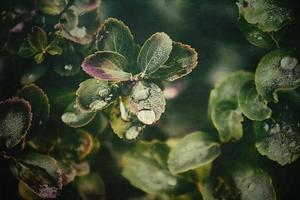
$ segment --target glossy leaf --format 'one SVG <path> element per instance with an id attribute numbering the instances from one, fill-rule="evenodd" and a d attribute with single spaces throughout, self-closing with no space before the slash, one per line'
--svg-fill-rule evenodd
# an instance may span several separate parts
<path id="1" fill-rule="evenodd" d="M 37 49 L 30 46 L 27 41 L 24 41 L 21 45 L 18 51 L 18 55 L 22 57 L 27 58 L 32 56 L 36 54 L 38 51 Z"/>
<path id="2" fill-rule="evenodd" d="M 57 165 L 56 160 L 50 156 L 37 153 L 28 153 L 17 159 L 12 159 L 10 165 L 10 169 L 13 175 L 19 180 L 24 182 L 26 186 L 27 186 L 40 197 L 46 199 L 55 198 L 58 196 L 59 192 L 62 188 L 62 183 L 61 172 Z"/>
<path id="3" fill-rule="evenodd" d="M 25 200 L 37 200 L 41 199 L 38 195 L 33 192 L 24 182 L 20 181 L 19 180 L 18 187 L 18 191 L 20 196 Z"/>
<path id="4" fill-rule="evenodd" d="M 239 71 L 229 76 L 222 81 L 211 91 L 209 101 L 209 106 L 208 111 L 214 125 L 218 131 L 220 138 L 222 142 L 228 142 L 233 139 L 238 140 L 243 136 L 243 129 L 242 125 L 243 117 L 240 109 L 238 105 L 238 93 L 243 83 L 253 79 L 253 74 L 247 72 Z"/>
<path id="5" fill-rule="evenodd" d="M 254 168 L 247 166 L 242 166 L 244 167 L 240 167 L 233 172 L 233 179 L 237 188 L 240 190 L 241 195 L 240 199 L 243 200 L 276 200 L 276 195 L 275 190 L 272 184 L 272 180 L 271 178 L 266 172 L 259 168 Z"/>
<path id="6" fill-rule="evenodd" d="M 8 148 L 11 148 L 19 143 L 21 139 L 25 137 L 31 125 L 32 117 L 31 107 L 29 103 L 26 100 L 17 98 L 12 98 L 14 99 L 8 99 L 4 101 L 0 101 L 0 138 L 1 146 L 4 145 Z"/>
<path id="7" fill-rule="evenodd" d="M 214 141 L 208 133 L 198 131 L 191 133 L 180 140 L 178 144 L 173 148 L 171 150 L 168 161 L 168 167 L 172 173 L 180 173 L 195 169 L 199 167 L 203 166 L 217 158 L 221 152 L 220 147 L 218 143 Z"/>
<path id="8" fill-rule="evenodd" d="M 44 58 L 44 53 L 42 52 L 38 52 L 40 53 L 35 54 L 34 59 L 37 64 L 39 64 L 43 62 Z"/>
<path id="9" fill-rule="evenodd" d="M 81 57 L 79 57 L 73 45 L 65 45 L 64 47 L 62 56 L 57 57 L 53 64 L 54 66 L 54 71 L 60 75 L 63 76 L 73 76 L 79 72 L 81 68 L 80 67 L 81 61 Z"/>
<path id="10" fill-rule="evenodd" d="M 82 111 L 91 111 L 93 112 L 104 109 L 111 105 L 116 98 L 118 93 L 118 87 L 114 85 L 112 85 L 105 81 L 94 79 L 89 79 L 85 81 L 81 83 L 80 82 L 79 88 L 76 92 L 77 97 L 76 102 L 76 103 Z"/>
<path id="11" fill-rule="evenodd" d="M 79 13 L 89 12 L 96 9 L 100 6 L 101 2 L 101 0 L 75 0 L 73 5 L 75 6 L 78 13 L 81 14 Z"/>
<path id="12" fill-rule="evenodd" d="M 143 131 L 145 127 L 145 125 L 144 125 L 138 121 L 136 117 L 132 116 L 128 110 L 127 106 L 127 102 L 120 100 L 120 104 L 113 107 L 111 111 L 110 120 L 110 124 L 112 129 L 120 138 L 124 138 L 129 140 L 136 139 Z"/>
<path id="13" fill-rule="evenodd" d="M 170 55 L 169 58 L 164 65 L 163 65 L 155 72 L 150 76 L 151 78 L 160 79 L 171 81 L 173 81 L 186 75 L 192 72 L 193 69 L 197 66 L 198 62 L 198 55 L 196 51 L 191 46 L 183 44 L 179 42 L 173 42 L 173 47 Z"/>
<path id="14" fill-rule="evenodd" d="M 79 160 L 82 160 L 92 153 L 92 152 L 98 148 L 99 148 L 99 145 L 90 133 L 86 131 L 80 129 L 76 129 L 72 131 L 66 131 L 64 135 L 61 136 L 59 141 L 57 143 L 57 148 L 60 152 L 60 153 L 63 158 Z"/>
<path id="15" fill-rule="evenodd" d="M 162 113 L 164 112 L 166 103 L 165 100 L 164 96 L 161 90 L 156 84 L 152 83 L 147 83 L 140 81 L 135 84 L 131 90 L 129 98 L 129 105 L 128 107 L 130 111 L 136 115 L 141 122 L 145 124 L 150 125 L 154 123 L 160 119 Z"/>
<path id="16" fill-rule="evenodd" d="M 142 73 L 142 77 L 146 76 L 144 75 L 149 75 L 153 73 L 159 69 L 168 59 L 172 49 L 172 41 L 168 35 L 164 33 L 155 33 L 147 40 L 146 41 L 143 46 L 142 46 L 137 59 L 137 63 Z"/>
<path id="17" fill-rule="evenodd" d="M 98 50 L 103 51 L 112 51 L 124 56 L 130 63 L 134 58 L 135 54 L 134 53 L 134 39 L 132 34 L 131 33 L 129 28 L 121 21 L 117 19 L 113 18 L 107 18 L 109 19 L 105 20 L 98 30 L 96 42 Z"/>
<path id="18" fill-rule="evenodd" d="M 275 48 L 278 46 L 278 42 L 273 35 L 273 33 L 269 33 L 265 32 L 260 29 L 255 25 L 247 23 L 244 19 L 239 19 L 239 23 L 238 24 L 240 29 L 243 33 L 245 37 L 251 44 L 261 48 L 265 48 L 270 49 Z"/>
<path id="19" fill-rule="evenodd" d="M 37 8 L 43 12 L 44 13 L 50 15 L 56 15 L 60 14 L 67 5 L 69 1 L 70 0 L 39 0 L 37 3 Z"/>
<path id="20" fill-rule="evenodd" d="M 96 114 L 95 112 L 81 111 L 74 102 L 69 105 L 64 113 L 61 118 L 62 120 L 67 126 L 75 128 L 81 127 L 86 125 L 94 118 Z"/>
<path id="21" fill-rule="evenodd" d="M 45 124 L 48 119 L 50 111 L 50 106 L 48 98 L 44 91 L 41 88 L 34 84 L 28 84 L 30 85 L 26 85 L 22 88 L 16 92 L 16 96 L 23 98 L 29 102 L 31 104 L 33 116 L 32 117 L 32 128 L 37 128 L 45 125 Z"/>
<path id="22" fill-rule="evenodd" d="M 252 120 L 262 121 L 271 117 L 271 113 L 272 113 L 271 109 L 267 107 L 267 103 L 265 101 L 261 100 L 256 90 L 256 87 L 253 79 L 252 81 L 245 82 L 241 87 L 238 98 L 239 106 L 244 115 L 248 118 Z"/>
<path id="23" fill-rule="evenodd" d="M 254 122 L 254 129 L 256 136 L 256 141 L 255 145 L 259 153 L 266 156 L 270 159 L 275 161 L 281 165 L 285 165 L 293 162 L 299 158 L 300 154 L 300 133 L 299 123 L 300 125 L 299 117 L 299 113 L 295 111 L 296 108 L 292 105 L 287 104 L 283 103 L 280 103 L 272 107 L 273 112 L 272 119 L 261 122 Z"/>
<path id="24" fill-rule="evenodd" d="M 265 55 L 260 61 L 257 67 L 255 74 L 255 81 L 258 93 L 267 101 L 273 101 L 278 102 L 277 91 L 284 90 L 291 90 L 297 88 L 300 84 L 300 66 L 298 62 L 299 58 L 295 51 L 291 49 L 276 49 Z"/>
<path id="25" fill-rule="evenodd" d="M 239 8 L 240 15 L 243 16 L 248 23 L 257 25 L 257 26 L 265 32 L 268 32 L 277 31 L 283 27 L 284 26 L 292 22 L 293 18 L 292 16 L 291 9 L 279 6 L 274 1 L 256 0 L 240 0 L 237 4 Z"/>
<path id="26" fill-rule="evenodd" d="M 177 178 L 170 173 L 167 168 L 166 163 L 167 156 L 168 152 L 168 148 L 164 144 L 157 142 L 152 143 L 140 142 L 135 148 L 125 154 L 122 159 L 123 167 L 122 175 L 131 182 L 132 185 L 142 190 L 147 193 L 152 194 L 156 194 L 173 190 L 177 186 L 178 182 Z"/>
<path id="27" fill-rule="evenodd" d="M 28 34 L 27 39 L 28 42 L 31 47 L 38 50 L 45 50 L 48 44 L 47 35 L 45 31 L 41 28 L 36 26 L 32 28 L 32 33 L 30 34 Z"/>
<path id="28" fill-rule="evenodd" d="M 91 76 L 98 79 L 110 81 L 127 81 L 131 79 L 132 75 L 132 74 L 123 71 L 123 70 L 128 64 L 128 63 L 125 57 L 117 53 L 108 51 L 99 51 L 87 57 L 86 57 L 81 66 L 86 73 Z"/>

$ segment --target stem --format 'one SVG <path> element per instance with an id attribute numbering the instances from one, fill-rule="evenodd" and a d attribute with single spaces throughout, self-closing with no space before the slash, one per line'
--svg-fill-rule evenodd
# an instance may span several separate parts
<path id="1" fill-rule="evenodd" d="M 273 34 L 272 33 L 268 33 L 273 41 L 274 41 L 278 49 L 279 47 L 280 49 L 280 46 L 278 42 L 275 38 Z"/>

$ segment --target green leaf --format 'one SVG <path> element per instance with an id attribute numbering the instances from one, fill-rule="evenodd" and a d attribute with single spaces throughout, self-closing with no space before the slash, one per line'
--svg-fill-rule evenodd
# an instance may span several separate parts
<path id="1" fill-rule="evenodd" d="M 248 118 L 252 120 L 254 120 L 261 121 L 271 117 L 272 112 L 271 109 L 267 107 L 267 102 L 261 100 L 257 92 L 254 80 L 250 80 L 250 81 L 244 83 L 241 87 L 238 98 L 239 106 L 244 115 Z"/>
<path id="2" fill-rule="evenodd" d="M 76 186 L 79 194 L 82 200 L 96 200 L 94 199 L 101 200 L 105 200 L 105 187 L 104 183 L 102 179 L 98 174 L 93 173 L 91 174 L 87 174 L 89 175 L 79 177 L 77 181 L 76 182 Z"/>
<path id="3" fill-rule="evenodd" d="M 164 112 L 166 103 L 164 96 L 161 90 L 156 84 L 139 81 L 135 84 L 131 90 L 129 97 L 129 105 L 128 107 L 130 111 L 136 115 L 141 122 L 145 124 L 150 125 L 154 123 L 160 119 L 162 113 Z"/>
<path id="4" fill-rule="evenodd" d="M 62 48 L 58 46 L 50 46 L 50 44 L 47 48 L 47 53 L 49 53 L 51 55 L 61 55 L 63 52 Z"/>
<path id="5" fill-rule="evenodd" d="M 31 46 L 30 47 L 27 41 L 23 42 L 19 49 L 17 54 L 22 57 L 27 58 L 32 56 L 37 53 L 37 51 L 34 47 L 33 49 Z"/>
<path id="6" fill-rule="evenodd" d="M 198 62 L 198 55 L 196 51 L 191 46 L 183 44 L 179 42 L 173 42 L 173 47 L 170 55 L 169 58 L 164 65 L 163 65 L 156 71 L 150 76 L 151 78 L 168 80 L 169 81 L 173 81 L 178 79 L 192 72 L 193 69 L 197 66 Z"/>
<path id="7" fill-rule="evenodd" d="M 237 3 L 239 10 L 240 15 L 243 16 L 248 23 L 257 25 L 262 31 L 267 32 L 271 32 L 280 30 L 282 27 L 288 24 L 293 22 L 292 10 L 288 8 L 282 7 L 275 3 L 275 1 L 257 0 L 239 0 L 239 2 Z"/>
<path id="8" fill-rule="evenodd" d="M 28 200 L 38 200 L 41 198 L 33 192 L 24 182 L 20 181 L 19 180 L 18 186 L 18 190 L 19 194 L 23 199 Z"/>
<path id="9" fill-rule="evenodd" d="M 24 182 L 26 186 L 27 186 L 41 198 L 48 198 L 46 199 L 55 198 L 58 196 L 59 192 L 62 188 L 62 181 L 61 172 L 57 165 L 56 160 L 50 156 L 37 153 L 26 153 L 28 154 L 23 154 L 23 156 L 15 159 L 15 158 L 12 159 L 10 165 L 10 169 L 13 175 L 19 180 Z"/>
<path id="10" fill-rule="evenodd" d="M 96 43 L 98 50 L 103 51 L 112 51 L 124 56 L 130 63 L 134 58 L 135 60 L 134 47 L 134 39 L 132 34 L 131 33 L 129 28 L 121 21 L 117 19 L 113 18 L 107 18 L 109 19 L 105 20 L 98 30 L 97 35 Z"/>
<path id="11" fill-rule="evenodd" d="M 29 102 L 31 106 L 33 115 L 32 118 L 32 125 L 31 130 L 36 129 L 45 125 L 45 124 L 48 119 L 50 111 L 50 106 L 48 98 L 44 91 L 36 85 L 34 84 L 28 84 L 30 85 L 26 85 L 22 88 L 16 92 L 16 96 L 23 98 Z"/>
<path id="12" fill-rule="evenodd" d="M 74 29 L 78 26 L 79 21 L 78 17 L 78 13 L 76 12 L 76 8 L 73 6 L 72 6 L 69 8 L 62 14 L 60 19 L 60 23 L 67 32 L 68 30 L 68 32 Z"/>
<path id="13" fill-rule="evenodd" d="M 138 121 L 136 117 L 131 116 L 131 114 L 128 110 L 127 105 L 129 103 L 121 100 L 120 101 L 119 105 L 116 105 L 112 108 L 110 116 L 110 123 L 111 127 L 116 134 L 121 138 L 124 138 L 129 140 L 134 139 L 136 139 L 143 131 L 145 127 L 145 125 L 144 125 Z"/>
<path id="14" fill-rule="evenodd" d="M 262 57 L 257 67 L 255 74 L 255 81 L 258 93 L 261 95 L 264 100 L 278 102 L 277 92 L 281 90 L 291 90 L 296 88 L 300 86 L 300 66 L 298 62 L 299 58 L 295 51 L 291 49 L 276 49 Z"/>
<path id="15" fill-rule="evenodd" d="M 219 143 L 215 142 L 209 134 L 204 132 L 197 131 L 189 134 L 179 141 L 179 143 L 173 148 L 171 150 L 168 161 L 168 167 L 172 173 L 182 173 L 187 171 L 192 170 L 205 165 L 211 162 L 219 156 L 221 152 Z"/>
<path id="16" fill-rule="evenodd" d="M 70 0 L 39 0 L 37 3 L 37 8 L 42 12 L 49 15 L 56 15 L 60 14 L 67 5 L 69 1 Z"/>
<path id="17" fill-rule="evenodd" d="M 75 49 L 73 45 L 64 45 L 63 53 L 62 56 L 56 57 L 53 64 L 54 66 L 54 71 L 60 75 L 63 76 L 73 76 L 77 74 L 80 71 L 81 57 L 79 57 L 77 51 L 76 53 Z"/>
<path id="18" fill-rule="evenodd" d="M 211 118 L 214 125 L 218 131 L 220 139 L 223 142 L 228 142 L 231 140 L 239 140 L 243 135 L 243 127 L 242 123 L 244 119 L 241 112 L 237 106 L 232 102 L 228 101 L 222 101 L 215 105 L 213 109 L 212 108 Z"/>
<path id="19" fill-rule="evenodd" d="M 31 107 L 29 103 L 26 100 L 17 98 L 12 98 L 14 99 L 8 99 L 4 101 L 0 101 L 0 142 L 1 146 L 4 146 L 4 143 L 7 148 L 11 148 L 19 143 L 21 139 L 25 137 L 31 125 L 32 117 Z"/>
<path id="20" fill-rule="evenodd" d="M 25 70 L 21 77 L 20 83 L 23 85 L 29 84 L 34 82 L 41 78 L 46 72 L 47 70 L 48 69 L 44 66 L 36 66 L 32 67 L 28 68 L 30 69 Z"/>
<path id="21" fill-rule="evenodd" d="M 64 133 L 60 138 L 57 143 L 57 149 L 59 152 L 62 158 L 67 159 L 78 160 L 82 160 L 92 153 L 95 150 L 99 148 L 99 144 L 93 137 L 90 133 L 84 130 L 78 129 L 70 131 L 65 131 L 65 135 Z"/>
<path id="22" fill-rule="evenodd" d="M 254 168 L 247 166 L 243 166 L 236 169 L 233 173 L 233 179 L 237 188 L 240 190 L 241 195 L 240 199 L 243 200 L 276 200 L 276 195 L 274 187 L 273 188 L 271 177 L 265 172 L 262 169 L 258 168 Z"/>
<path id="23" fill-rule="evenodd" d="M 141 69 L 142 75 L 140 76 L 144 77 L 145 75 L 149 75 L 153 73 L 161 67 L 168 59 L 172 49 L 172 41 L 168 35 L 164 33 L 155 33 L 145 42 L 140 51 L 137 60 L 138 67 Z"/>
<path id="24" fill-rule="evenodd" d="M 35 63 L 36 62 L 38 64 L 42 63 L 44 59 L 44 53 L 42 52 L 38 53 L 34 56 Z"/>
<path id="25" fill-rule="evenodd" d="M 240 29 L 243 33 L 245 37 L 251 44 L 256 46 L 262 48 L 272 49 L 277 47 L 278 45 L 278 41 L 274 38 L 273 33 L 269 33 L 265 32 L 260 29 L 255 25 L 247 23 L 244 19 L 239 19 L 239 20 L 238 24 Z"/>
<path id="26" fill-rule="evenodd" d="M 173 190 L 178 184 L 177 178 L 170 173 L 167 168 L 166 162 L 168 153 L 169 152 L 168 148 L 165 144 L 157 142 L 148 143 L 144 142 L 140 142 L 130 151 L 125 154 L 122 159 L 123 166 L 122 175 L 131 182 L 132 185 L 142 190 L 147 193 L 152 194 L 157 194 Z"/>
<path id="27" fill-rule="evenodd" d="M 77 11 L 79 14 L 87 12 L 89 12 L 96 9 L 100 6 L 101 2 L 101 0 L 75 0 L 73 5 L 75 6 Z"/>
<path id="28" fill-rule="evenodd" d="M 299 158 L 300 154 L 300 130 L 299 126 L 300 122 L 299 117 L 299 111 L 295 111 L 299 106 L 299 102 L 297 106 L 290 104 L 286 104 L 285 102 L 277 104 L 272 107 L 273 112 L 271 120 L 266 120 L 262 122 L 254 122 L 254 129 L 256 136 L 256 141 L 255 145 L 259 153 L 266 156 L 270 159 L 277 162 L 281 165 L 285 165 L 293 162 Z"/>
<path id="29" fill-rule="evenodd" d="M 86 125 L 94 118 L 96 114 L 95 112 L 81 111 L 73 101 L 67 108 L 61 118 L 62 120 L 67 126 L 75 128 L 81 127 Z"/>
<path id="30" fill-rule="evenodd" d="M 45 50 L 48 45 L 47 36 L 46 32 L 41 28 L 36 26 L 32 28 L 32 33 L 28 34 L 27 39 L 28 42 L 31 47 L 36 49 L 40 51 L 41 51 Z"/>
<path id="31" fill-rule="evenodd" d="M 118 92 L 118 88 L 116 85 L 112 85 L 105 81 L 103 81 L 95 79 L 89 79 L 85 81 L 81 83 L 80 82 L 79 88 L 76 92 L 77 97 L 76 102 L 79 107 L 82 111 L 90 111 L 94 112 L 100 110 L 102 110 L 106 108 L 113 103 L 113 102 L 117 97 Z"/>
<path id="32" fill-rule="evenodd" d="M 132 75 L 131 73 L 124 72 L 123 70 L 128 64 L 128 63 L 125 57 L 117 53 L 108 51 L 99 51 L 85 58 L 81 66 L 86 73 L 91 76 L 98 79 L 110 81 L 127 81 L 131 79 Z"/>
<path id="33" fill-rule="evenodd" d="M 214 125 L 218 131 L 220 138 L 222 142 L 228 142 L 233 139 L 238 140 L 243 136 L 243 129 L 242 125 L 243 117 L 240 109 L 238 105 L 238 93 L 243 83 L 253 79 L 253 74 L 248 72 L 238 71 L 227 77 L 222 81 L 211 91 L 209 101 L 209 106 L 208 111 Z"/>

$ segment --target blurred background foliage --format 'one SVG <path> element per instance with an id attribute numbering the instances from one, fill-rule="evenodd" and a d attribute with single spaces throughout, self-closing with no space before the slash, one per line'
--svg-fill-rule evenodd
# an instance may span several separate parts
<path id="1" fill-rule="evenodd" d="M 125 0 L 102 0 L 100 11 L 100 19 L 103 20 L 109 17 L 114 17 L 123 21 L 129 26 L 135 37 L 136 42 L 140 44 L 154 32 L 166 32 L 173 40 L 189 44 L 199 53 L 199 64 L 192 74 L 174 82 L 165 84 L 165 94 L 168 98 L 165 112 L 156 127 L 149 127 L 142 136 L 146 141 L 155 138 L 163 141 L 170 136 L 181 137 L 195 130 L 201 130 L 216 133 L 207 115 L 209 93 L 215 84 L 231 72 L 241 69 L 245 70 L 254 71 L 260 58 L 270 50 L 251 46 L 237 26 L 238 10 L 235 0 Z M 143 192 L 133 187 L 120 175 L 120 171 L 116 164 L 117 160 L 110 152 L 112 146 L 119 147 L 114 151 L 121 152 L 133 143 L 123 141 L 107 130 L 104 134 L 100 135 L 101 147 L 97 155 L 91 158 L 91 171 L 100 172 L 105 185 L 107 199 L 118 200 L 143 196 Z M 298 189 L 297 184 L 300 177 L 300 160 L 293 164 L 282 167 L 271 161 L 261 157 L 259 161 L 262 167 L 267 170 L 273 179 L 274 186 L 278 194 L 278 199 L 294 199 Z M 13 95 L 18 88 L 21 75 L 35 63 L 31 60 L 11 57 L 9 53 L 1 51 L 0 60 L 0 100 L 6 99 Z M 17 180 L 10 174 L 8 164 L 0 157 L 0 199 L 18 199 Z M 50 94 L 53 88 L 64 93 L 71 88 L 76 89 L 73 77 L 60 77 L 52 71 L 48 70 L 46 77 L 38 81 L 38 85 Z M 34 4 L 29 0 L 23 1 L 13 1 L 1 2 L 1 8 L 10 7 L 30 8 Z M 237 148 L 243 149 L 243 145 L 236 147 L 228 145 L 223 150 L 224 154 L 231 155 L 231 159 L 238 158 Z M 20 45 L 22 38 L 17 34 L 11 34 L 9 39 L 11 47 Z M 7 28 L 1 23 L 1 48 L 8 40 Z M 63 192 L 70 199 L 78 199 L 77 193 L 72 192 L 72 187 L 66 187 Z M 299 27 L 289 34 L 291 42 L 295 38 L 293 47 L 298 47 L 297 36 L 299 32 Z M 55 59 L 50 58 L 41 65 L 55 66 Z M 78 73 L 75 78 L 83 80 L 87 77 L 82 73 Z M 55 127 L 61 121 L 55 121 L 55 115 L 50 122 Z M 216 161 L 216 168 L 224 168 Z M 219 162 L 226 160 L 226 157 L 221 157 Z M 93 129 L 92 125 L 86 129 Z M 30 26 L 24 27 L 29 30 Z"/>

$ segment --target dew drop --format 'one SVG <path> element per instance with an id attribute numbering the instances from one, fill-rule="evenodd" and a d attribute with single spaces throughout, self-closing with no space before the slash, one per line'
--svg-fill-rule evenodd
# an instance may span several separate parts
<path id="1" fill-rule="evenodd" d="M 104 108 L 107 104 L 108 103 L 102 100 L 96 100 L 90 104 L 89 107 L 92 111 L 96 111 Z"/>
<path id="2" fill-rule="evenodd" d="M 263 39 L 262 36 L 258 36 L 257 39 L 258 40 L 262 40 Z"/>
<path id="3" fill-rule="evenodd" d="M 73 66 L 69 64 L 68 64 L 64 66 L 64 69 L 68 71 L 71 71 L 73 68 Z"/>
<path id="4" fill-rule="evenodd" d="M 173 186 L 175 186 L 177 182 L 176 183 L 176 179 L 172 179 L 168 180 L 168 185 Z"/>
<path id="5" fill-rule="evenodd" d="M 292 57 L 286 56 L 282 58 L 280 62 L 280 66 L 284 69 L 290 70 L 294 68 L 297 65 L 298 61 L 295 57 Z"/>
<path id="6" fill-rule="evenodd" d="M 269 125 L 266 123 L 265 123 L 263 128 L 265 128 L 263 129 L 267 132 L 269 129 Z"/>
<path id="7" fill-rule="evenodd" d="M 66 123 L 70 123 L 76 121 L 77 117 L 76 114 L 69 112 L 67 112 L 63 114 L 62 117 L 62 121 Z"/>
<path id="8" fill-rule="evenodd" d="M 133 126 L 131 127 L 127 130 L 125 135 L 126 139 L 127 139 L 131 140 L 129 139 L 135 139 L 139 134 L 140 133 L 137 127 Z"/>
<path id="9" fill-rule="evenodd" d="M 137 116 L 139 120 L 145 124 L 149 125 L 153 124 L 156 120 L 155 114 L 154 111 L 150 110 L 142 110 L 140 111 L 139 111 Z"/>

